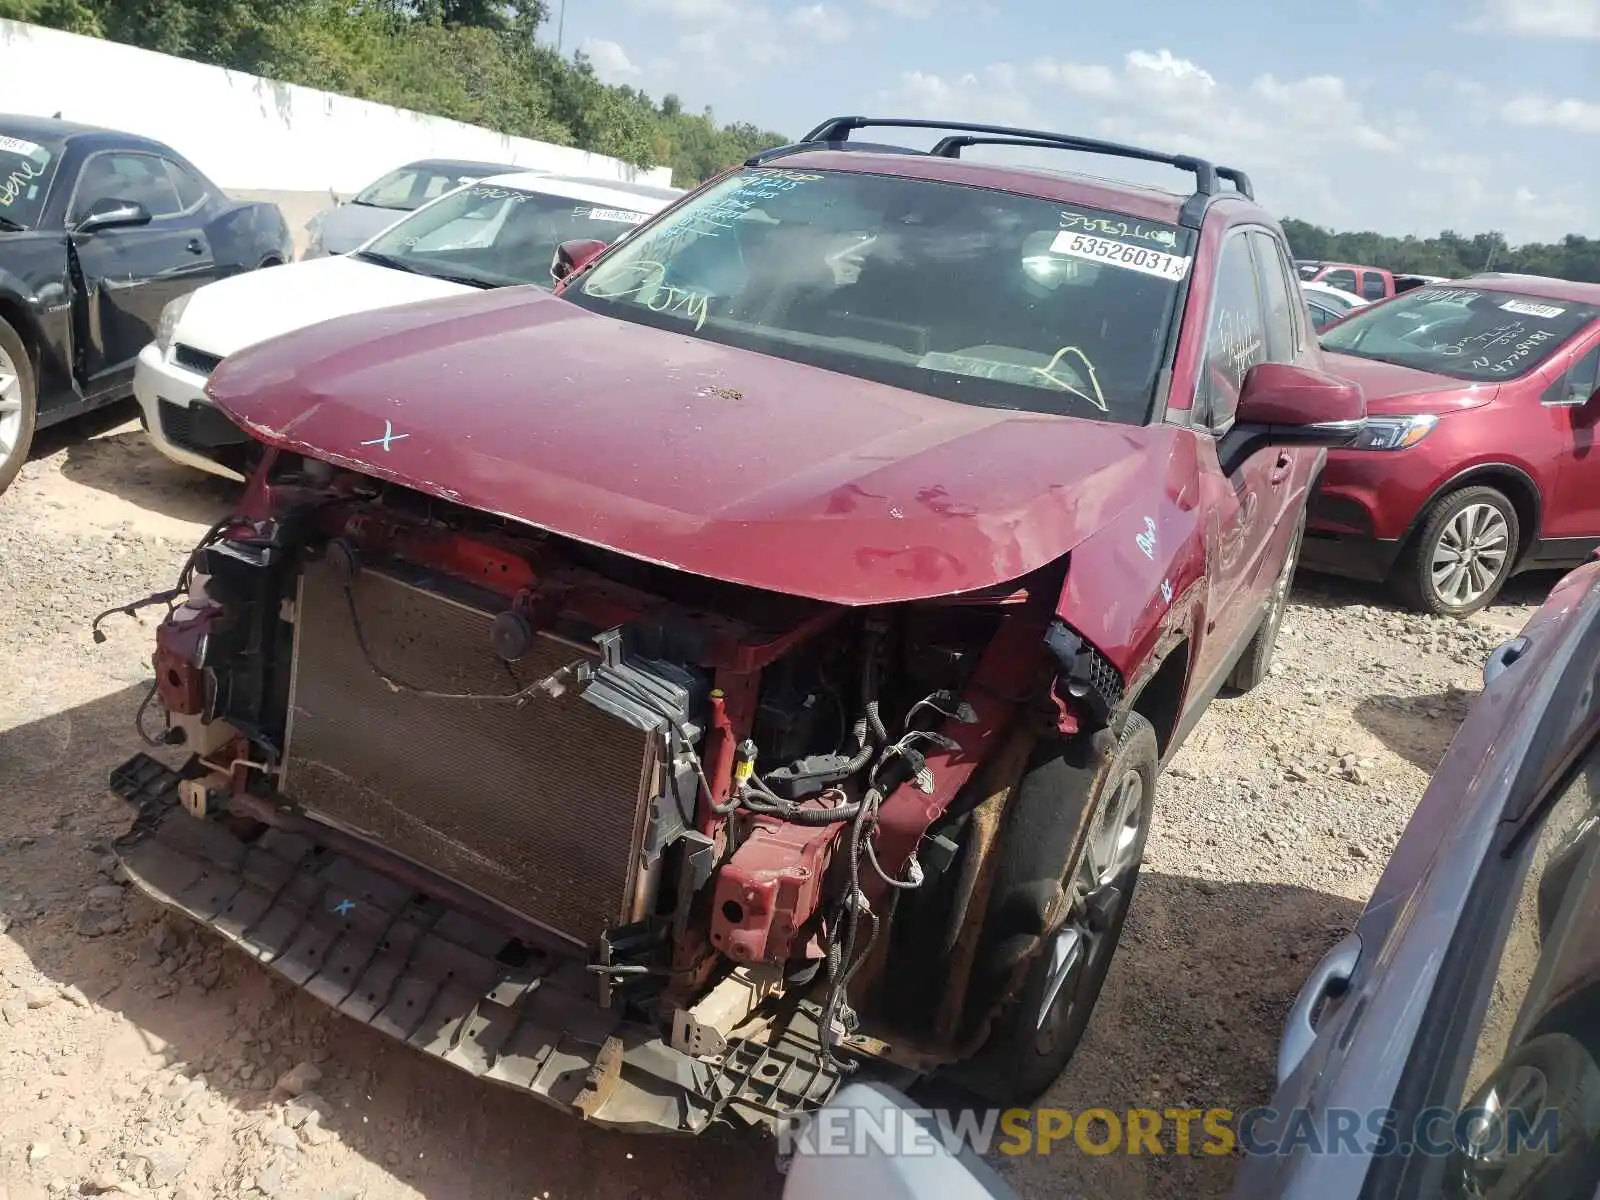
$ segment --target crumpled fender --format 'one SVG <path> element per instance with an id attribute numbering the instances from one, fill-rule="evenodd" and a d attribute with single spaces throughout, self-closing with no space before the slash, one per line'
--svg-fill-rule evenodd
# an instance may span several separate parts
<path id="1" fill-rule="evenodd" d="M 1198 631 L 1208 595 L 1204 515 L 1201 509 L 1195 441 L 1193 435 L 1175 438 L 1144 501 L 1129 505 L 1072 551 L 1056 614 L 1103 653 L 1124 677 L 1127 695 L 1134 695 L 1175 642 Z"/>
<path id="2" fill-rule="evenodd" d="M 287 225 L 278 206 L 266 202 L 253 201 L 234 203 L 206 225 L 204 231 L 215 261 L 226 275 L 256 269 L 267 256 L 282 256 L 290 240 Z"/>

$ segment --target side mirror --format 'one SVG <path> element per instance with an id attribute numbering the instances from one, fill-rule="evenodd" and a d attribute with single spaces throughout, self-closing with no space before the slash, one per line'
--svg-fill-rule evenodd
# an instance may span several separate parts
<path id="1" fill-rule="evenodd" d="M 574 239 L 562 243 L 556 248 L 551 267 L 551 278 L 558 283 L 586 267 L 608 248 L 608 242 L 592 239 Z"/>
<path id="2" fill-rule="evenodd" d="M 1268 445 L 1317 446 L 1336 449 L 1350 444 L 1360 435 L 1366 420 L 1366 403 L 1360 386 L 1352 382 L 1295 365 L 1267 362 L 1258 364 L 1248 372 L 1238 401 L 1234 423 L 1218 446 L 1223 471 L 1230 473 L 1257 451 Z"/>
<path id="3" fill-rule="evenodd" d="M 128 228 L 146 225 L 151 221 L 151 214 L 142 205 L 132 201 L 113 200 L 108 202 L 101 202 L 76 224 L 73 231 L 79 234 L 90 234 L 109 229 Z"/>

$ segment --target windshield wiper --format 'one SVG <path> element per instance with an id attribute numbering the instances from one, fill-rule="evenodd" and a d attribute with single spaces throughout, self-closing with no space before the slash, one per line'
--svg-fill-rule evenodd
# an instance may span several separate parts
<path id="1" fill-rule="evenodd" d="M 414 274 L 426 274 L 413 266 L 394 256 L 368 250 L 355 251 L 353 256 L 378 265 Z"/>
<path id="2" fill-rule="evenodd" d="M 28 227 L 4 215 L 0 215 L 0 230 L 15 231 L 26 231 Z"/>
<path id="3" fill-rule="evenodd" d="M 440 274 L 424 271 L 418 271 L 417 273 L 445 281 L 481 289 L 486 289 L 501 286 L 490 281 L 468 275 L 448 274 Z"/>

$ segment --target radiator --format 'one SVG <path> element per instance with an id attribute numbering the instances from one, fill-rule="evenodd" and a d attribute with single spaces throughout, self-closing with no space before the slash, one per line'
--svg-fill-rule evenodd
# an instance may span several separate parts
<path id="1" fill-rule="evenodd" d="M 299 585 L 290 711 L 281 792 L 313 818 L 376 843 L 463 885 L 577 945 L 592 946 L 606 928 L 638 916 L 640 846 L 663 755 L 661 734 L 604 711 L 570 689 L 558 699 L 540 694 L 524 706 L 422 697 L 388 687 L 363 654 L 342 585 L 324 563 L 305 566 Z M 493 653 L 490 640 L 491 612 L 367 568 L 352 583 L 355 613 L 373 662 L 390 676 L 418 688 L 447 693 L 502 694 L 516 691 L 586 654 L 585 649 L 541 633 L 526 656 L 509 665 Z"/>

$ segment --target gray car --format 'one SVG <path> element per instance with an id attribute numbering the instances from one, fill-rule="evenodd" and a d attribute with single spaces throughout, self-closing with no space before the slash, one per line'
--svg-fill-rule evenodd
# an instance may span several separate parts
<path id="1" fill-rule="evenodd" d="M 337 204 L 314 215 L 306 226 L 310 239 L 303 259 L 346 253 L 358 247 L 406 215 L 448 191 L 489 176 L 528 169 L 507 164 L 445 159 L 423 159 L 401 166 L 368 185 L 349 202 Z"/>
<path id="2" fill-rule="evenodd" d="M 1233 1200 L 1575 1200 L 1600 1194 L 1600 565 L 1593 562 L 1567 575 L 1523 629 L 1489 656 L 1484 687 L 1439 765 L 1356 927 L 1319 961 L 1294 1004 L 1281 1037 L 1275 1093 L 1267 1106 L 1234 1114 L 1233 1129 L 1243 1152 Z M 930 1130 L 919 1154 L 884 1152 L 872 1144 L 841 1156 L 795 1156 L 784 1200 L 831 1200 L 840 1195 L 918 1196 L 938 1200 L 1011 1200 L 1014 1194 L 983 1165 Z M 879 1085 L 861 1083 L 839 1093 L 829 1115 L 878 1129 L 919 1119 L 903 1095 Z"/>
<path id="3" fill-rule="evenodd" d="M 1245 1154 L 1234 1197 L 1347 1197 L 1554 1200 L 1593 1196 L 1600 1185 L 1600 689 L 1600 563 L 1589 563 L 1566 576 L 1520 633 L 1493 652 L 1485 669 L 1485 685 L 1442 760 L 1354 930 L 1321 959 L 1291 1010 L 1279 1049 L 1276 1093 L 1267 1108 L 1240 1116 L 1237 1128 Z"/>

